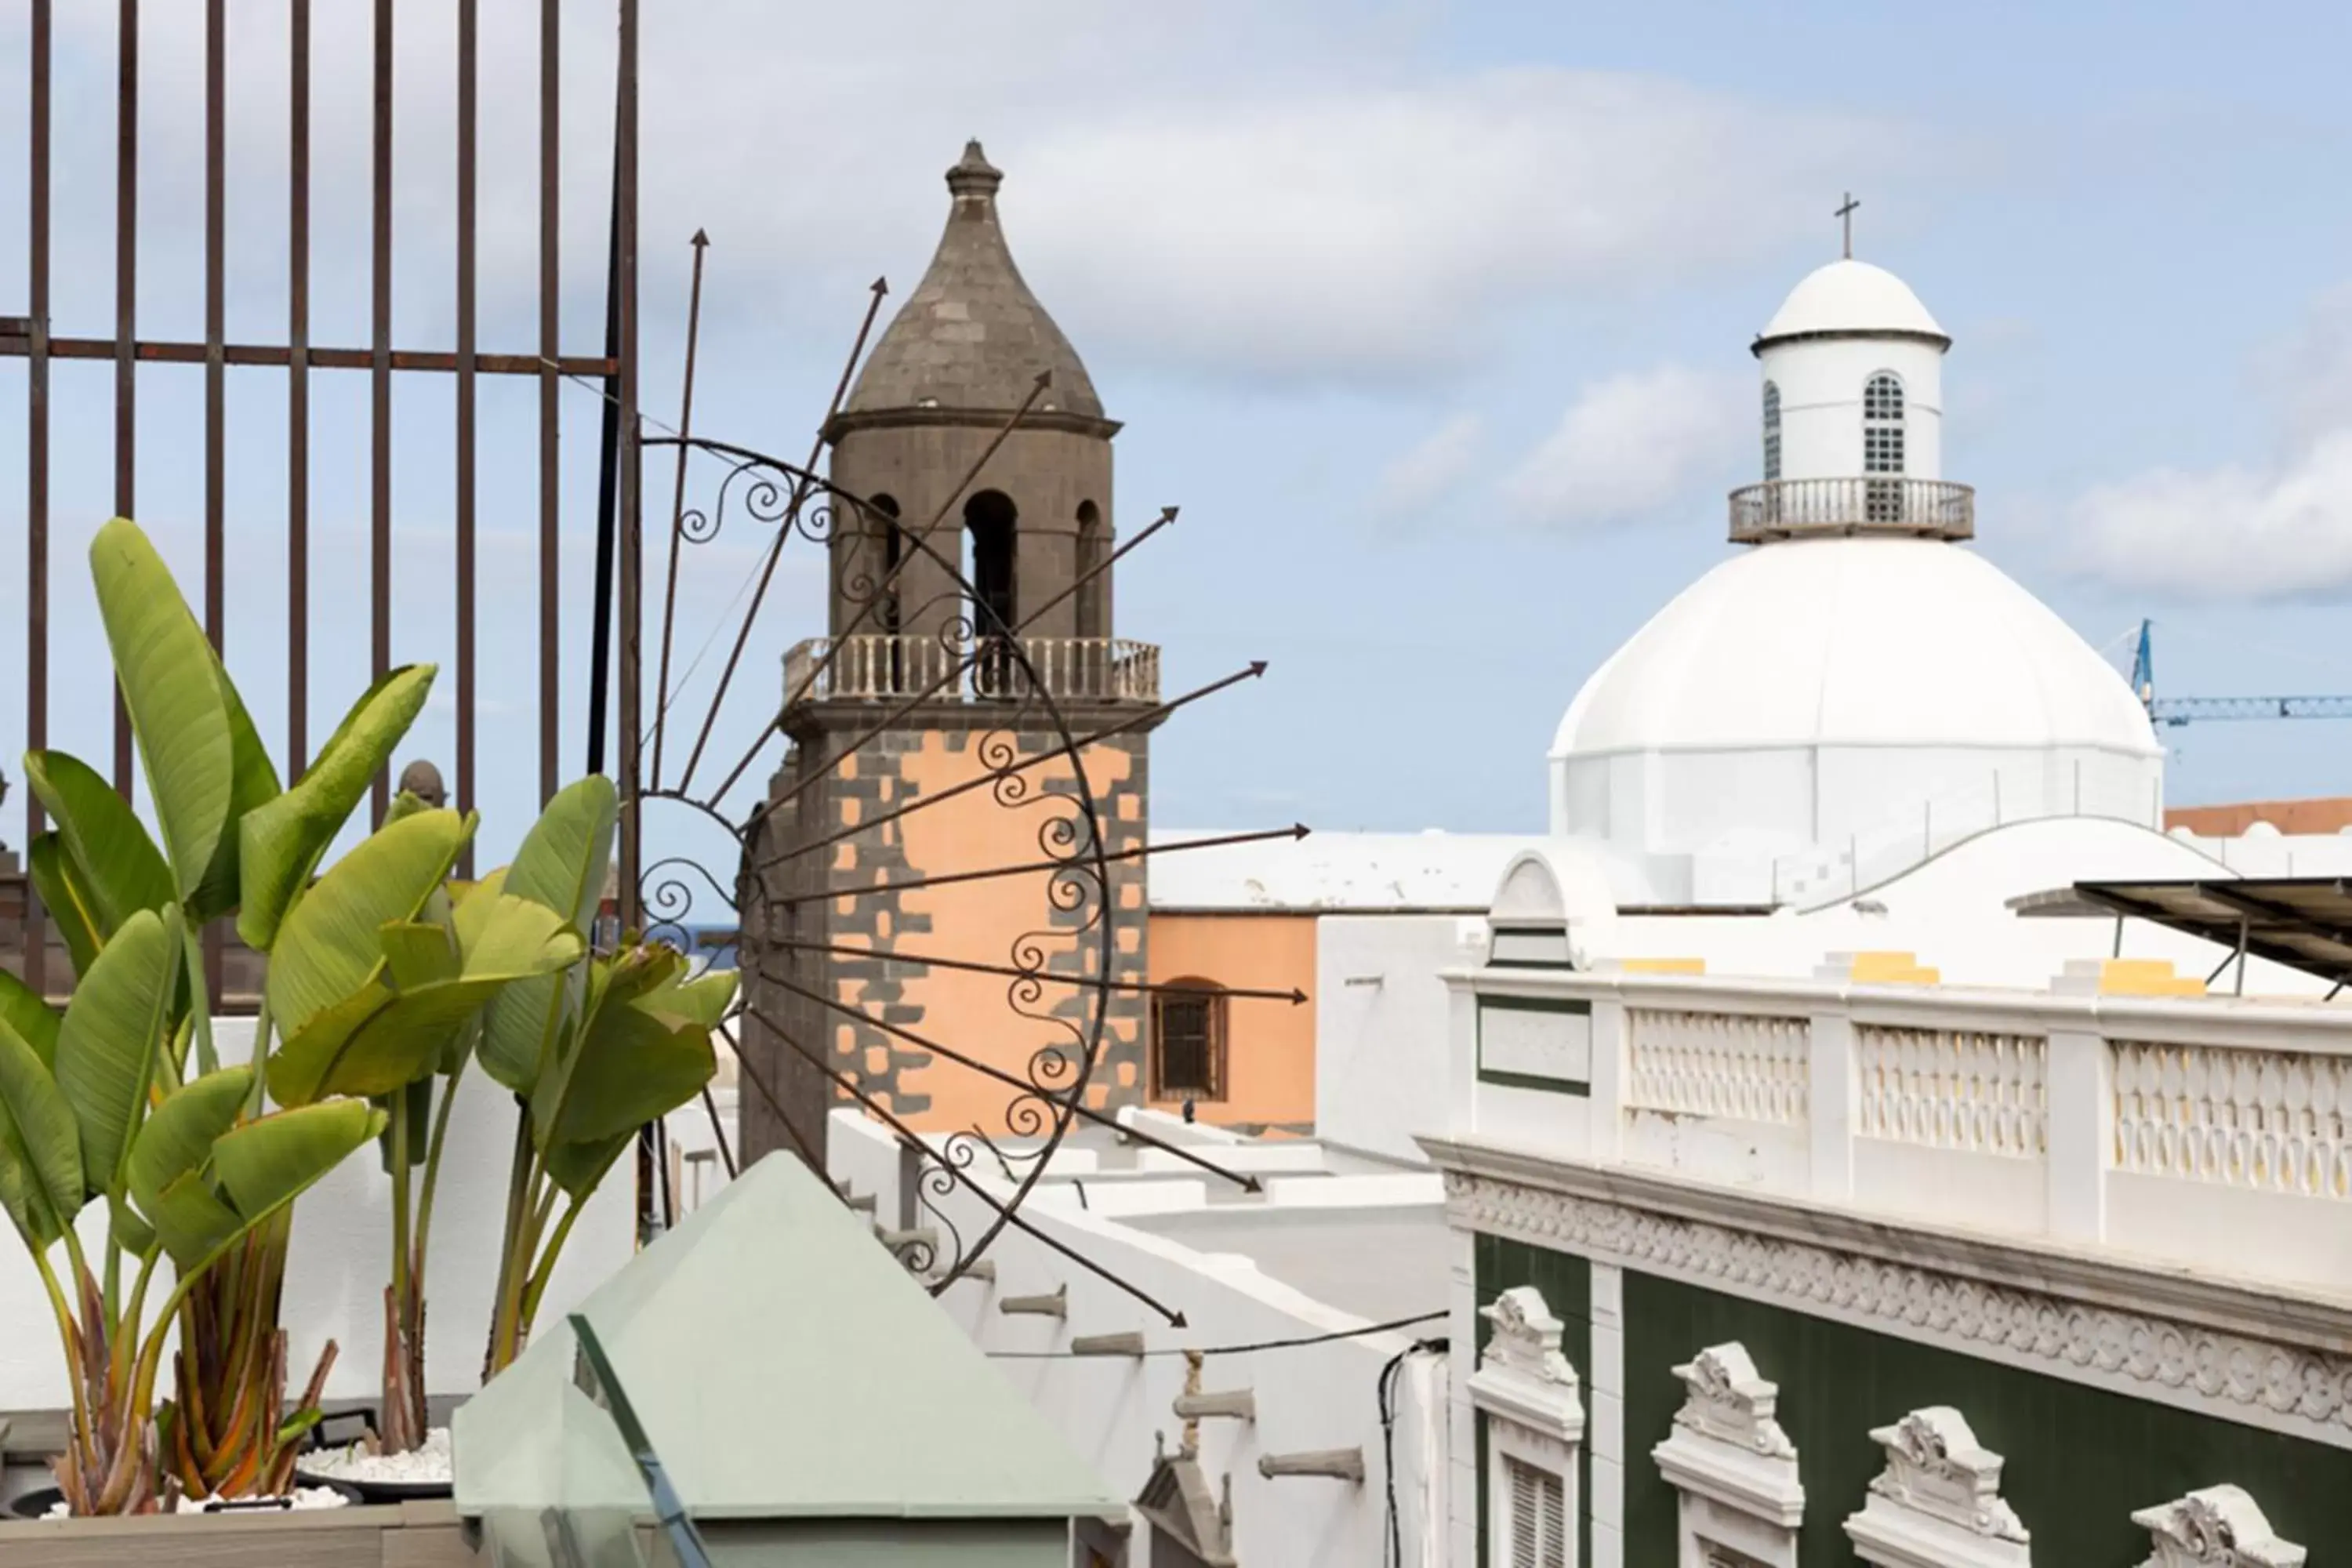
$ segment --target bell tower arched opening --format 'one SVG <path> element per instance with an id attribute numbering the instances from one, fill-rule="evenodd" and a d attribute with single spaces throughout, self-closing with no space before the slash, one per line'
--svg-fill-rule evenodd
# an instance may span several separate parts
<path id="1" fill-rule="evenodd" d="M 1005 646 L 1017 624 L 1017 509 L 1002 491 L 982 490 L 971 496 L 964 507 L 964 574 L 971 591 L 968 617 L 982 657 L 976 672 L 983 695 L 1007 696 L 1013 663 Z"/>

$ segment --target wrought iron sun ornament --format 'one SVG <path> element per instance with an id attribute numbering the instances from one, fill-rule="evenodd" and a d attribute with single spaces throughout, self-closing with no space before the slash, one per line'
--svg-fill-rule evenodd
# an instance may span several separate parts
<path id="1" fill-rule="evenodd" d="M 1006 1228 L 1018 1229 L 1128 1291 L 1180 1327 L 1183 1315 L 1028 1224 L 1019 1212 L 1071 1128 L 1081 1121 L 1108 1125 L 1249 1192 L 1258 1184 L 1087 1103 L 1102 1054 L 1108 997 L 1165 988 L 1114 977 L 1121 930 L 1148 917 L 1110 897 L 1109 868 L 1118 862 L 1215 845 L 1305 835 L 1305 826 L 1113 849 L 1082 752 L 1263 675 L 1263 661 L 1091 730 L 1074 723 L 1024 645 L 1024 633 L 1176 520 L 1171 507 L 1057 594 L 1009 623 L 929 538 L 947 517 L 903 518 L 817 473 L 825 428 L 840 410 L 887 288 L 878 279 L 815 441 L 801 463 L 691 432 L 705 236 L 696 235 L 679 426 L 668 435 L 638 435 L 639 448 L 674 448 L 677 461 L 657 626 L 656 698 L 625 755 L 623 847 L 623 921 L 692 952 L 694 928 L 730 924 L 748 982 L 724 1029 L 746 1086 L 793 1131 L 793 1121 L 741 1039 L 753 1023 L 888 1129 L 918 1159 L 917 1194 L 929 1223 L 910 1233 L 883 1233 L 904 1264 L 938 1292 L 968 1272 Z M 985 694 L 988 728 L 971 744 L 979 772 L 828 833 L 785 843 L 777 820 L 813 782 L 837 774 L 929 703 L 961 691 Z M 998 952 L 929 952 L 800 940 L 790 928 L 793 907 L 826 900 L 879 900 L 917 888 L 1014 879 L 1040 887 L 1043 909 Z M 868 722 L 769 797 L 745 803 L 738 788 L 782 736 L 781 715 L 826 686 L 856 635 L 877 630 L 918 560 L 925 581 L 948 584 L 925 604 L 897 605 L 904 625 L 940 628 L 909 644 Z M 784 701 L 731 760 L 711 747 L 755 626 L 784 612 L 770 603 L 780 561 L 793 543 L 824 552 L 850 620 L 787 669 Z M 948 868 L 861 888 L 835 888 L 824 871 L 838 846 L 982 791 L 996 811 L 1034 816 L 1034 857 Z M 1003 978 L 1005 1010 L 1040 1037 L 1017 1071 L 959 1044 L 955 1017 L 917 1029 L 845 1000 L 833 966 L 877 960 Z M 824 1044 L 840 1023 L 857 1024 L 1005 1091 L 1003 1138 L 977 1125 L 939 1138 L 919 1132 Z M 705 651 L 729 644 L 708 700 L 681 695 L 699 655 L 677 670 L 678 581 L 693 554 L 734 528 L 764 535 L 759 565 Z M 960 498 L 1048 389 L 1043 374 L 950 493 Z M 814 1035 L 761 1007 L 760 994 L 788 995 L 828 1025 Z M 723 834 L 737 864 L 718 866 L 683 845 L 694 827 Z M 946 1199 L 961 1192 L 987 1216 L 970 1237 L 950 1219 Z M 689 479 L 717 470 L 708 502 L 689 505 Z M 1304 994 L 1237 991 L 1228 994 L 1302 1005 Z M 734 1163 L 706 1090 L 723 1159 Z M 801 1147 L 801 1154 L 822 1172 L 823 1151 Z M 873 543 L 895 533 L 898 545 L 885 556 Z"/>

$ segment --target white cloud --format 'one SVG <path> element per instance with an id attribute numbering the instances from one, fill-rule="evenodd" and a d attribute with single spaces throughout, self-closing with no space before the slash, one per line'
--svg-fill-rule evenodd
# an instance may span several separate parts
<path id="1" fill-rule="evenodd" d="M 1742 441 L 1753 432 L 1753 379 L 1733 373 L 1702 372 L 1670 364 L 1606 379 L 1584 389 L 1551 433 L 1503 483 L 1506 510 L 1526 523 L 1565 529 L 1589 528 L 1645 516 L 1684 498 L 1700 484 L 1736 470 Z"/>
<path id="2" fill-rule="evenodd" d="M 974 133 L 1006 171 L 1005 219 L 1025 271 L 1082 345 L 1118 346 L 1143 363 L 1241 376 L 1386 376 L 1477 357 L 1517 308 L 1737 267 L 1821 226 L 1821 193 L 1918 154 L 1901 129 L 1857 116 L 1771 106 L 1660 78 L 1549 68 L 1463 69 L 1340 4 L 1275 7 L 1208 0 L 1181 9 L 1017 0 L 989 6 L 908 0 L 878 29 L 869 10 L 809 11 L 758 0 L 678 0 L 646 8 L 643 228 L 648 325 L 664 326 L 684 300 L 685 237 L 702 225 L 712 234 L 710 321 L 780 320 L 846 336 L 865 282 L 886 269 L 903 298 L 945 217 L 939 174 Z M 404 337 L 445 330 L 451 298 L 452 7 L 403 7 L 398 68 L 398 307 Z M 484 6 L 482 214 L 485 337 L 528 333 L 536 255 L 536 6 Z M 283 277 L 285 104 L 283 15 L 268 5 L 232 7 L 231 268 L 260 325 Z M 364 326 L 370 70 L 366 28 L 321 28 L 314 44 L 320 310 Z M 200 220 L 201 6 L 150 7 L 143 32 L 151 174 L 142 218 L 154 255 L 191 247 Z M 567 0 L 565 247 L 576 315 L 602 289 L 611 0 Z M 91 177 L 65 181 L 59 246 L 101 243 L 111 214 L 103 127 L 61 126 L 61 160 Z M 111 66 L 111 11 L 70 5 L 60 18 L 61 69 L 100 91 Z M 157 315 L 194 307 L 194 278 L 158 281 Z"/>
<path id="3" fill-rule="evenodd" d="M 2198 599 L 2264 600 L 2340 597 L 2352 589 L 2352 284 L 2326 291 L 2315 301 L 2301 330 L 2284 344 L 2255 357 L 2257 395 L 2272 405 L 2280 437 L 2279 453 L 2268 463 L 2238 463 L 2199 470 L 2159 468 L 2085 492 L 2072 508 L 2074 564 L 2087 574 L 2122 585 Z"/>
<path id="4" fill-rule="evenodd" d="M 1455 414 L 1420 442 L 1390 462 L 1380 474 L 1372 508 L 1382 517 L 1398 518 L 1420 512 L 1433 505 L 1466 478 L 1483 449 L 1484 422 L 1475 413 Z"/>

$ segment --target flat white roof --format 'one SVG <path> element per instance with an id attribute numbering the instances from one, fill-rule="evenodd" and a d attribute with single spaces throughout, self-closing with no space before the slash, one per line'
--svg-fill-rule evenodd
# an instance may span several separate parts
<path id="1" fill-rule="evenodd" d="M 1150 909 L 1162 912 L 1299 911 L 1304 912 L 1416 910 L 1485 912 L 1514 853 L 1543 839 L 1539 834 L 1369 833 L 1318 831 L 1302 839 L 1283 838 L 1150 856 L 1147 881 Z M 1153 847 L 1225 836 L 1213 830 L 1154 829 L 1150 836 Z"/>

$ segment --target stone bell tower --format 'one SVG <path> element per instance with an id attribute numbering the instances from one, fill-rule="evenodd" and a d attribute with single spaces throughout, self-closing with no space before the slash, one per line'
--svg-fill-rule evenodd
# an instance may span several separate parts
<path id="1" fill-rule="evenodd" d="M 744 963 L 755 1011 L 742 1047 L 787 1106 L 789 1126 L 747 1098 L 742 1132 L 750 1157 L 779 1146 L 821 1152 L 824 1113 L 847 1097 L 810 1058 L 818 1056 L 915 1128 L 1021 1130 L 1017 1090 L 928 1048 L 933 1045 L 1025 1079 L 1040 1049 L 1074 1045 L 1065 1020 L 1089 1033 L 1098 992 L 1049 980 L 1034 1003 L 1007 996 L 1014 979 L 931 961 L 1100 977 L 1103 920 L 1115 927 L 1110 977 L 1138 983 L 1145 976 L 1143 861 L 1112 860 L 1106 888 L 1088 876 L 1057 892 L 1043 871 L 898 887 L 1052 858 L 1049 819 L 1072 816 L 1081 765 L 1111 854 L 1140 847 L 1148 827 L 1148 738 L 1160 698 L 1157 648 L 1114 637 L 1112 438 L 1117 434 L 1076 353 L 1019 274 L 1001 228 L 995 198 L 1003 178 L 974 141 L 945 177 L 952 200 L 944 233 L 922 281 L 883 333 L 826 436 L 834 486 L 828 634 L 787 654 L 780 723 L 791 742 L 744 887 Z M 1141 1100 L 1143 997 L 1110 992 L 1088 1099 L 1100 1107 Z"/>

